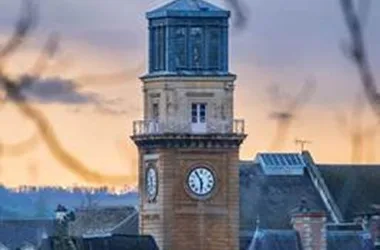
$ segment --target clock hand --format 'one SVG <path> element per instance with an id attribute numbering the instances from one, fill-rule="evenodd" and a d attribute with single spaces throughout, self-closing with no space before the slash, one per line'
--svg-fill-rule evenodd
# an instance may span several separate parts
<path id="1" fill-rule="evenodd" d="M 200 191 L 204 190 L 203 189 L 203 181 L 201 177 L 198 172 L 195 171 L 195 173 L 198 178 L 200 182 Z"/>

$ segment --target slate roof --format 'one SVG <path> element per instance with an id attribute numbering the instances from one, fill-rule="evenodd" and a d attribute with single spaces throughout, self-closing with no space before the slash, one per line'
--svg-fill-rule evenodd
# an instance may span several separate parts
<path id="1" fill-rule="evenodd" d="M 83 239 L 79 238 L 72 238 L 75 244 L 79 250 L 158 250 L 155 240 L 151 236 L 135 235 L 114 235 L 110 236 L 102 237 L 87 238 Z M 48 239 L 44 240 L 41 250 L 59 250 L 54 248 L 54 241 L 57 239 L 53 237 L 49 237 Z"/>
<path id="2" fill-rule="evenodd" d="M 330 192 L 339 208 L 343 216 L 346 221 L 353 221 L 355 215 L 372 211 L 372 205 L 376 204 L 380 204 L 380 197 L 379 193 L 380 187 L 380 165 L 331 165 L 317 164 L 318 167 Z"/>
<path id="3" fill-rule="evenodd" d="M 266 230 L 260 229 L 255 232 L 251 242 L 248 248 L 244 248 L 247 250 L 303 250 L 300 238 L 298 233 L 294 230 Z M 374 250 L 374 245 L 372 241 L 368 232 L 364 231 L 357 231 L 337 230 L 331 231 L 327 230 L 327 250 Z"/>
<path id="4" fill-rule="evenodd" d="M 254 232 L 249 232 L 249 233 L 242 235 L 239 236 L 239 250 L 248 250 L 249 247 L 252 241 L 253 236 Z"/>
<path id="5" fill-rule="evenodd" d="M 129 234 L 137 234 L 138 230 L 138 214 L 137 210 L 133 207 L 127 206 L 115 207 L 98 207 L 86 209 L 78 209 L 75 211 L 76 219 L 74 222 L 70 223 L 69 230 L 70 235 L 80 237 L 86 237 L 104 235 L 108 235 L 116 233 Z"/>
<path id="6" fill-rule="evenodd" d="M 144 236 L 138 235 L 140 236 L 113 235 L 113 237 L 84 239 L 84 250 L 95 250 L 158 250 L 158 246 L 156 244 L 155 240 L 150 236 Z"/>
<path id="7" fill-rule="evenodd" d="M 363 230 L 363 226 L 362 224 L 354 223 L 345 223 L 337 224 L 333 223 L 331 223 L 326 224 L 326 229 L 332 231 L 361 231 Z"/>
<path id="8" fill-rule="evenodd" d="M 260 220 L 260 228 L 267 229 L 290 229 L 291 212 L 298 207 L 302 198 L 306 199 L 309 209 L 316 210 L 328 212 L 319 194 L 308 175 L 307 170 L 303 175 L 295 176 L 288 176 L 284 175 L 280 176 L 272 175 L 271 176 L 265 175 L 260 165 L 250 162 L 240 162 L 240 231 L 253 230 L 256 228 L 256 220 L 258 216 Z"/>
<path id="9" fill-rule="evenodd" d="M 137 235 L 139 234 L 139 213 L 136 211 L 134 214 L 128 217 L 118 225 L 119 226 L 115 228 L 112 233 L 115 234 L 135 235 Z"/>
<path id="10" fill-rule="evenodd" d="M 201 0 L 175 0 L 163 6 L 151 11 L 146 14 L 147 18 L 173 17 L 228 17 L 230 14 L 230 12 L 222 9 L 208 2 Z"/>
<path id="11" fill-rule="evenodd" d="M 264 230 L 259 229 L 255 233 L 251 243 L 247 250 L 303 250 L 300 242 L 299 236 L 297 232 L 293 230 Z"/>
<path id="12" fill-rule="evenodd" d="M 22 246 L 26 244 L 31 244 L 35 246 L 40 245 L 43 237 L 47 237 L 52 234 L 53 230 L 53 220 L 3 220 L 0 224 L 0 244 L 4 245 L 10 249 L 15 249 Z"/>
<path id="13" fill-rule="evenodd" d="M 369 233 L 364 231 L 359 232 L 355 231 L 327 231 L 327 250 L 374 250 L 374 244 L 370 237 Z"/>

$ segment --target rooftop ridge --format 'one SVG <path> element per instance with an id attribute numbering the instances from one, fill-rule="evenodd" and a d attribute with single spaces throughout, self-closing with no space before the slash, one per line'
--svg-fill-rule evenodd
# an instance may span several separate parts
<path id="1" fill-rule="evenodd" d="M 316 163 L 317 166 L 328 167 L 328 166 L 335 167 L 333 166 L 337 167 L 339 166 L 340 167 L 380 167 L 380 162 L 378 163 L 351 163 L 353 164 L 347 163 Z"/>
<path id="2" fill-rule="evenodd" d="M 206 1 L 202 0 L 174 0 L 155 9 L 148 11 L 146 15 L 148 19 L 149 18 L 155 18 L 169 16 L 181 16 L 183 15 L 188 16 L 192 14 L 197 13 L 203 16 L 223 16 L 228 17 L 230 12 L 219 7 Z"/>
<path id="3" fill-rule="evenodd" d="M 124 209 L 135 209 L 135 206 L 131 205 L 111 205 L 109 206 L 101 206 L 85 207 L 81 207 L 75 208 L 76 213 L 77 212 L 86 211 L 99 211 L 110 210 L 114 210 L 119 209 L 117 210 Z"/>
<path id="4" fill-rule="evenodd" d="M 326 185 L 323 177 L 318 168 L 315 164 L 309 152 L 303 152 L 302 155 L 305 160 L 306 166 L 306 168 L 313 183 L 315 187 L 318 191 L 321 197 L 324 202 L 326 207 L 329 211 L 332 218 L 334 222 L 339 223 L 343 221 L 343 217 L 339 208 L 332 197 L 329 190 Z"/>

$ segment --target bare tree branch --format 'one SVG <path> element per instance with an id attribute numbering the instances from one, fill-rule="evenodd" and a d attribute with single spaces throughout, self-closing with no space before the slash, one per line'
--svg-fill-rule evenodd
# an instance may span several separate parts
<path id="1" fill-rule="evenodd" d="M 279 108 L 283 110 L 272 112 L 270 115 L 271 118 L 276 120 L 276 128 L 275 133 L 270 146 L 270 150 L 278 151 L 282 149 L 289 131 L 291 124 L 294 119 L 296 114 L 302 107 L 308 101 L 315 89 L 315 82 L 306 82 L 302 87 L 300 92 L 291 100 L 286 104 Z"/>
<path id="2" fill-rule="evenodd" d="M 11 54 L 21 45 L 36 23 L 37 10 L 35 4 L 32 0 L 23 0 L 22 10 L 20 18 L 16 24 L 15 31 L 11 37 L 5 45 L 0 51 L 0 62 L 3 62 L 5 58 Z"/>
<path id="3" fill-rule="evenodd" d="M 0 67 L 0 83 L 2 85 L 8 99 L 14 103 L 20 112 L 22 114 L 33 122 L 36 127 L 40 137 L 44 141 L 53 157 L 71 172 L 81 177 L 86 181 L 101 184 L 107 184 L 124 185 L 128 183 L 134 183 L 137 179 L 135 174 L 125 176 L 119 175 L 106 175 L 90 169 L 81 161 L 70 153 L 60 142 L 52 126 L 44 114 L 38 109 L 29 104 L 26 98 L 22 93 L 22 88 L 31 84 L 31 79 L 27 77 L 20 81 L 12 80 L 2 72 L 2 68 Z M 31 1 L 24 0 L 24 11 L 17 25 L 14 33 L 12 37 L 0 51 L 0 66 L 2 66 L 5 62 L 6 57 L 10 56 L 25 40 L 35 22 L 35 8 Z M 58 38 L 56 34 L 52 34 L 49 38 L 43 49 L 43 51 L 33 68 L 32 72 L 38 76 L 46 69 L 48 60 L 54 55 L 58 45 Z M 20 144 L 16 151 L 18 153 L 23 151 L 27 148 L 24 144 Z"/>
<path id="4" fill-rule="evenodd" d="M 358 69 L 363 87 L 365 95 L 371 106 L 373 111 L 377 116 L 380 120 L 380 95 L 373 76 L 368 59 L 367 53 L 364 44 L 362 32 L 362 27 L 360 23 L 359 17 L 355 10 L 352 0 L 340 0 L 342 9 L 347 26 L 350 33 L 351 39 L 351 45 L 350 54 L 351 58 L 356 65 Z"/>
<path id="5" fill-rule="evenodd" d="M 48 147 L 49 150 L 52 155 L 69 170 L 75 174 L 81 176 L 84 180 L 95 183 L 102 184 L 106 183 L 118 185 L 123 184 L 130 183 L 136 180 L 136 178 L 134 175 L 122 176 L 112 176 L 104 175 L 92 170 L 88 169 L 86 165 L 77 158 L 75 157 L 65 149 L 58 140 L 56 135 L 52 127 L 42 112 L 24 102 L 16 102 L 17 106 L 23 114 L 34 122 L 42 138 Z"/>
<path id="6" fill-rule="evenodd" d="M 73 65 L 75 65 L 73 58 L 70 57 L 66 55 L 64 55 L 57 59 L 51 64 L 49 66 L 46 70 L 47 73 L 53 75 L 59 75 L 64 73 L 69 69 L 73 67 Z"/>
<path id="7" fill-rule="evenodd" d="M 49 60 L 54 56 L 58 49 L 59 41 L 59 37 L 58 33 L 54 32 L 55 33 L 50 34 L 44 46 L 43 47 L 41 52 L 39 56 L 34 64 L 29 71 L 29 75 L 33 77 L 40 77 L 43 71 L 44 72 L 48 68 Z"/>
<path id="8" fill-rule="evenodd" d="M 314 92 L 316 87 L 316 83 L 313 81 L 308 80 L 305 84 L 304 83 L 300 91 L 289 104 L 288 108 L 287 109 L 289 113 L 295 113 L 305 105 L 309 100 Z"/>
<path id="9" fill-rule="evenodd" d="M 365 150 L 364 154 L 364 159 L 366 163 L 372 163 L 376 161 L 376 150 L 377 146 L 376 141 L 377 134 L 379 133 L 380 129 L 380 124 L 376 124 L 369 127 L 365 130 L 363 131 L 363 135 L 366 147 Z"/>
<path id="10" fill-rule="evenodd" d="M 239 29 L 243 29 L 247 24 L 247 17 L 248 19 L 247 9 L 242 5 L 242 1 L 240 0 L 225 0 L 232 8 L 234 12 L 235 16 L 234 22 L 234 26 Z"/>
<path id="11" fill-rule="evenodd" d="M 38 134 L 36 134 L 26 140 L 13 144 L 8 144 L 10 143 L 5 144 L 1 142 L 0 143 L 0 155 L 3 156 L 12 157 L 16 157 L 21 155 L 27 152 L 32 150 L 38 142 L 39 138 Z"/>
<path id="12" fill-rule="evenodd" d="M 372 0 L 359 0 L 358 3 L 358 14 L 359 18 L 362 28 L 363 28 L 367 25 L 370 14 L 371 7 L 372 3 Z"/>
<path id="13" fill-rule="evenodd" d="M 356 163 L 373 162 L 375 158 L 374 155 L 375 150 L 375 146 L 374 139 L 379 128 L 379 124 L 369 125 L 365 126 L 363 122 L 364 108 L 364 101 L 362 95 L 358 95 L 355 100 L 351 113 L 351 116 L 349 120 L 347 118 L 344 114 L 337 112 L 336 118 L 338 129 L 342 134 L 346 138 L 350 138 L 351 154 L 351 163 Z"/>

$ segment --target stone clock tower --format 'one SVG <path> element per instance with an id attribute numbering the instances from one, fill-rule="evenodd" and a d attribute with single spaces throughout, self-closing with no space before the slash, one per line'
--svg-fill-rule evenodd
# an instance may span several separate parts
<path id="1" fill-rule="evenodd" d="M 228 22 L 230 13 L 202 0 L 176 0 L 147 14 L 149 25 L 149 69 L 147 74 L 142 77 L 144 101 L 144 120 L 134 122 L 132 138 L 139 149 L 140 233 L 153 236 L 161 250 L 239 250 L 239 147 L 245 137 L 243 120 L 235 120 L 233 112 L 233 94 L 236 76 L 228 71 Z"/>

